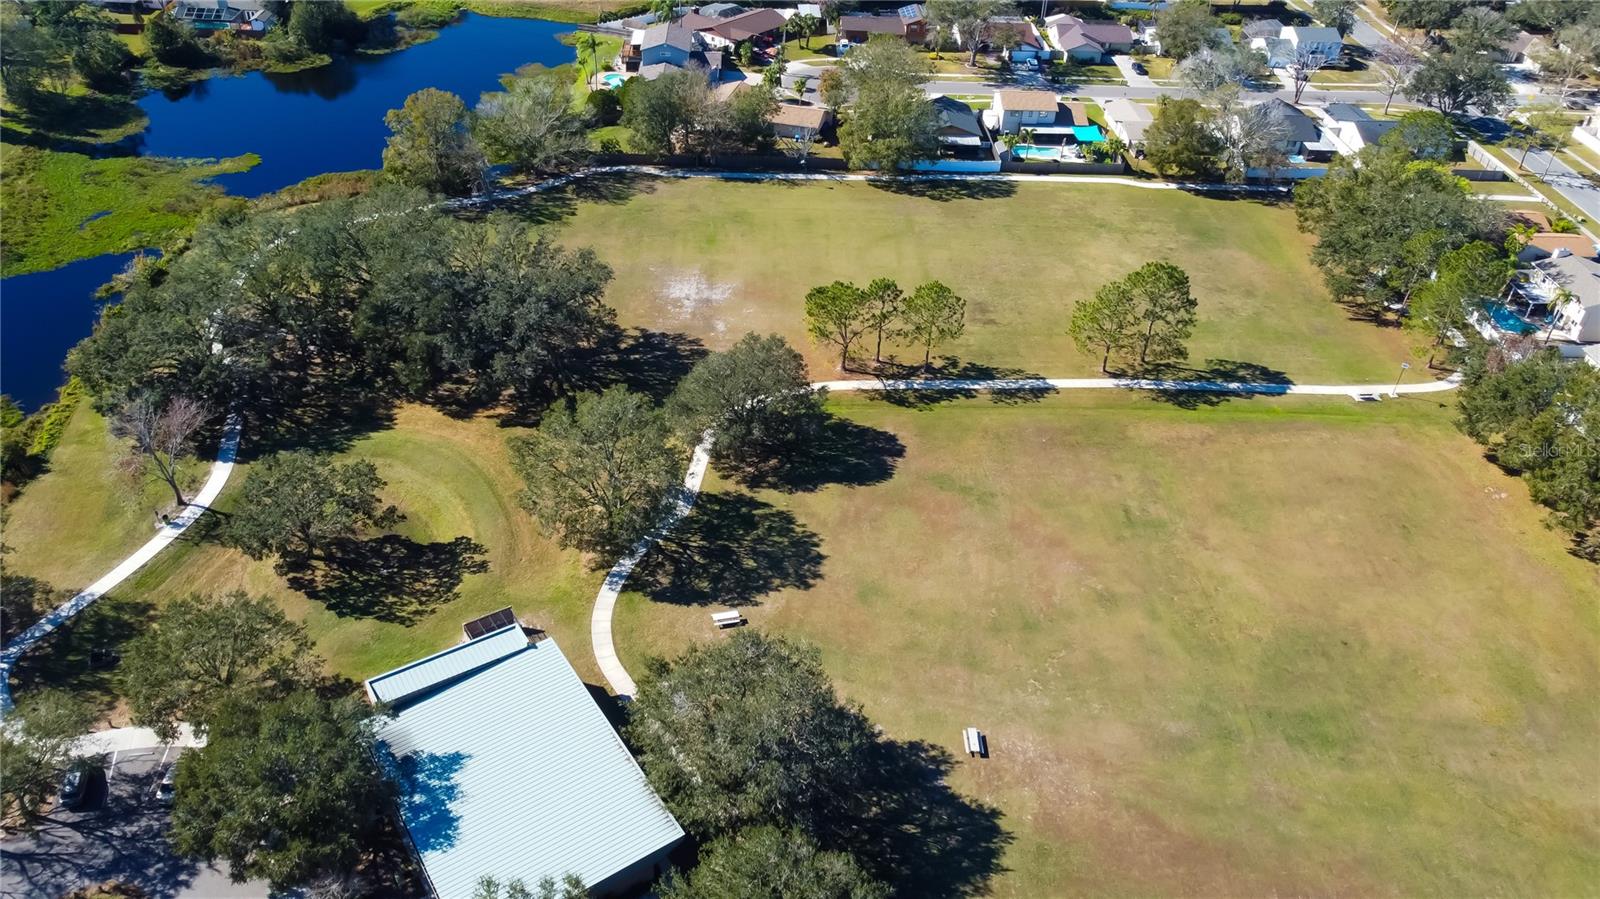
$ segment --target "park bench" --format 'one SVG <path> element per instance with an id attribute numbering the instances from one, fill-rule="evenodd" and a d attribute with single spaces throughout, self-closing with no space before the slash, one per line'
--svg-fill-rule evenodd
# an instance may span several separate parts
<path id="1" fill-rule="evenodd" d="M 963 730 L 963 741 L 965 750 L 970 757 L 974 756 L 987 758 L 988 754 L 985 736 L 975 727 L 968 727 Z"/>
<path id="2" fill-rule="evenodd" d="M 712 613 L 710 617 L 714 623 L 719 628 L 726 628 L 738 626 L 744 624 L 745 620 L 741 613 L 735 610 L 727 610 L 727 611 Z"/>

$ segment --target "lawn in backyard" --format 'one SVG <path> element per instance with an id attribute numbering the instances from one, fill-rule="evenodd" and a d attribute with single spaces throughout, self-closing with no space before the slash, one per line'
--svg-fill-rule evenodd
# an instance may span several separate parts
<path id="1" fill-rule="evenodd" d="M 1452 399 L 1419 397 L 1360 405 L 1336 398 L 1237 399 L 1187 410 L 1142 394 L 1077 394 L 1019 403 L 979 397 L 914 409 L 863 396 L 832 400 L 841 423 L 819 468 L 768 477 L 784 489 L 747 489 L 716 475 L 692 514 L 644 566 L 618 608 L 617 647 L 636 677 L 650 654 L 672 655 L 692 641 L 719 639 L 708 613 L 742 602 L 751 627 L 814 643 L 841 691 L 897 739 L 927 739 L 962 757 L 950 782 L 968 798 L 997 806 L 1013 839 L 992 892 L 1005 897 L 1076 895 L 1582 895 L 1600 881 L 1600 758 L 1592 749 L 1600 718 L 1600 588 L 1595 568 L 1568 556 L 1519 482 L 1494 469 L 1452 425 Z M 986 731 L 991 758 L 967 761 L 959 737 L 966 725 Z"/>
<path id="2" fill-rule="evenodd" d="M 616 272 L 606 297 L 624 324 L 683 333 L 719 349 L 751 330 L 780 333 L 805 353 L 815 378 L 837 376 L 837 351 L 813 343 L 804 330 L 803 301 L 808 288 L 842 278 L 863 285 L 877 276 L 893 277 L 908 291 L 926 280 L 942 280 L 967 299 L 966 335 L 942 349 L 972 370 L 1024 371 L 1053 376 L 1097 374 L 1100 359 L 1079 353 L 1066 333 L 1072 305 L 1106 283 L 1158 258 L 1174 262 L 1189 272 L 1199 304 L 1199 323 L 1190 346 L 1192 368 L 1285 377 L 1301 382 L 1385 381 L 1408 354 L 1408 340 L 1397 332 L 1350 320 L 1345 310 L 1330 300 L 1308 255 L 1312 239 L 1298 232 L 1289 206 L 1107 184 L 1005 182 L 901 182 L 891 188 L 857 181 L 762 182 L 637 179 L 591 180 L 531 198 L 519 213 L 548 226 L 563 245 L 592 247 Z"/>

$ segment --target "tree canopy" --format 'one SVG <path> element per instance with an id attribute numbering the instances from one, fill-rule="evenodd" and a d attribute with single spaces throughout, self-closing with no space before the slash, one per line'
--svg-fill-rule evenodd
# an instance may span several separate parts
<path id="1" fill-rule="evenodd" d="M 1321 269 L 1330 292 L 1339 300 L 1365 307 L 1369 314 L 1378 314 L 1386 304 L 1402 300 L 1416 284 L 1431 273 L 1441 253 L 1477 239 L 1499 244 L 1504 226 L 1504 215 L 1468 192 L 1462 182 L 1441 165 L 1415 160 L 1400 146 L 1367 147 L 1356 157 L 1339 157 L 1331 163 L 1327 175 L 1300 183 L 1295 190 L 1295 210 L 1301 228 L 1319 237 L 1311 258 Z"/>
<path id="2" fill-rule="evenodd" d="M 354 537 L 364 529 L 390 527 L 400 519 L 397 508 L 383 505 L 378 495 L 385 485 L 372 462 L 361 460 L 338 464 L 327 456 L 301 450 L 276 453 L 252 465 L 241 487 L 239 504 L 225 525 L 225 540 L 253 558 L 280 557 L 280 567 L 294 567 L 321 556 L 331 541 Z"/>
<path id="3" fill-rule="evenodd" d="M 900 313 L 901 326 L 898 333 L 924 349 L 923 368 L 929 365 L 932 347 L 960 337 L 964 331 L 966 301 L 941 282 L 931 281 L 918 286 L 904 301 Z"/>
<path id="4" fill-rule="evenodd" d="M 467 109 L 462 100 L 453 94 L 433 88 L 426 88 L 409 95 L 401 108 L 387 112 L 385 122 L 392 132 L 383 153 L 383 171 L 400 183 L 439 193 L 462 195 L 481 184 L 485 165 L 484 156 L 469 128 Z"/>
<path id="5" fill-rule="evenodd" d="M 512 462 L 525 483 L 520 502 L 566 545 L 609 555 L 625 550 L 654 526 L 674 499 L 683 471 L 682 453 L 673 443 L 664 415 L 643 396 L 616 385 L 599 394 L 580 394 L 573 408 L 550 409 L 534 434 L 509 439 Z"/>
<path id="6" fill-rule="evenodd" d="M 889 895 L 889 889 L 866 874 L 851 856 L 845 853 L 820 849 L 808 835 L 798 829 L 763 826 L 716 839 L 702 850 L 698 865 L 687 875 L 670 875 L 657 890 L 662 899 L 862 899 L 881 899 Z"/>
<path id="7" fill-rule="evenodd" d="M 869 724 L 859 710 L 840 702 L 820 665 L 816 652 L 744 629 L 725 641 L 692 648 L 674 663 L 654 665 L 631 705 L 626 735 L 653 786 L 688 831 L 707 839 L 752 826 L 796 824 L 814 834 L 831 814 L 850 801 L 860 774 L 860 758 L 875 740 Z"/>
<path id="8" fill-rule="evenodd" d="M 801 440 L 814 432 L 821 419 L 823 394 L 810 388 L 804 359 L 779 335 L 762 336 L 751 332 L 725 351 L 714 353 L 701 360 L 678 385 L 666 406 L 670 417 L 682 431 L 685 443 L 695 444 L 706 429 L 715 429 L 714 454 L 737 461 Z"/>
<path id="9" fill-rule="evenodd" d="M 1221 42 L 1216 29 L 1223 27 L 1221 22 L 1213 12 L 1209 0 L 1177 0 L 1156 14 L 1156 26 L 1161 45 L 1162 54 L 1181 61 L 1205 48 L 1217 48 Z"/>
<path id="10" fill-rule="evenodd" d="M 1176 98 L 1164 95 L 1159 98 L 1153 120 L 1145 132 L 1145 145 L 1147 157 L 1152 166 L 1165 175 L 1179 177 L 1200 177 L 1215 171 L 1223 146 L 1217 131 L 1214 113 L 1194 98 Z"/>
<path id="11" fill-rule="evenodd" d="M 1406 91 L 1412 98 L 1447 115 L 1466 112 L 1470 108 L 1476 108 L 1491 115 L 1511 104 L 1512 96 L 1511 87 L 1501 67 L 1483 53 L 1462 51 L 1430 54 L 1426 56 L 1411 79 Z"/>
<path id="12" fill-rule="evenodd" d="M 311 692 L 301 692 L 264 702 L 248 696 L 224 703 L 212 717 L 206 746 L 186 752 L 177 768 L 170 837 L 179 852 L 211 861 L 226 860 L 233 879 L 264 878 L 277 890 L 290 889 L 319 877 L 349 873 L 380 834 L 391 802 L 391 788 L 379 769 L 374 712 L 364 701 L 351 696 L 329 699 Z"/>
<path id="13" fill-rule="evenodd" d="M 290 621 L 273 601 L 238 591 L 220 597 L 190 596 L 164 604 L 155 625 L 130 642 L 121 668 L 135 723 L 152 728 L 164 742 L 176 739 L 179 724 L 187 722 L 203 735 L 217 711 L 227 700 L 252 696 L 267 699 L 315 676 L 317 664 L 303 627 Z"/>
<path id="14" fill-rule="evenodd" d="M 72 750 L 78 738 L 87 733 L 95 718 L 93 710 L 84 702 L 63 689 L 43 689 L 29 692 L 7 717 L 6 727 L 0 727 L 0 820 L 28 829 L 37 822 L 44 807 L 54 796 L 73 757 Z"/>
<path id="15" fill-rule="evenodd" d="M 525 173 L 551 173 L 565 171 L 583 163 L 590 155 L 586 119 L 573 109 L 571 81 L 554 72 L 542 72 L 533 76 L 513 78 L 505 91 L 484 93 L 480 98 L 473 117 L 472 131 L 492 161 L 511 165 L 515 171 Z"/>
<path id="16" fill-rule="evenodd" d="M 904 40 L 888 35 L 878 35 L 852 50 L 843 65 L 845 83 L 855 96 L 845 125 L 840 128 L 841 146 L 852 167 L 875 167 L 889 173 L 910 162 L 932 158 L 938 154 L 939 114 L 920 86 L 929 74 L 929 64 L 922 54 L 916 53 Z"/>

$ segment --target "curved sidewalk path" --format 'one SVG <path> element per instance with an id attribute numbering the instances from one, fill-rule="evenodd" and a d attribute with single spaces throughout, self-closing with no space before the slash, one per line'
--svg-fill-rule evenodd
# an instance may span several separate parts
<path id="1" fill-rule="evenodd" d="M 1316 385 L 1116 378 L 1060 378 L 912 380 L 908 379 L 844 380 L 815 382 L 810 386 L 836 392 L 929 391 L 1043 391 L 1116 389 L 1256 395 L 1305 395 L 1334 396 L 1422 394 L 1450 391 L 1457 387 L 1459 378 L 1455 375 L 1448 379 L 1396 385 L 1382 384 Z M 712 434 L 708 431 L 693 453 L 684 481 L 672 509 L 650 533 L 640 539 L 608 572 L 597 595 L 591 618 L 591 644 L 598 666 L 617 699 L 629 702 L 638 688 L 618 656 L 613 639 L 612 624 L 616 603 L 631 574 L 652 546 L 691 511 L 709 466 Z"/>
<path id="2" fill-rule="evenodd" d="M 0 715 L 9 712 L 14 705 L 9 686 L 9 679 L 20 657 L 63 624 L 131 576 L 182 535 L 207 511 L 227 482 L 233 469 L 242 430 L 242 420 L 236 412 L 226 418 L 216 458 L 205 483 L 180 514 L 162 527 L 156 535 L 107 574 L 46 615 L 0 650 Z"/>

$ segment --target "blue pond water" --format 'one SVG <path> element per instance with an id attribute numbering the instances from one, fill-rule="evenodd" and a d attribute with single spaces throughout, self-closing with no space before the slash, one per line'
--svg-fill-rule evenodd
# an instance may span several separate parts
<path id="1" fill-rule="evenodd" d="M 528 63 L 558 65 L 573 60 L 573 50 L 556 40 L 574 26 L 547 21 L 463 15 L 462 21 L 442 29 L 436 40 L 387 55 L 342 57 L 327 67 L 287 74 L 254 73 L 195 82 L 169 92 L 153 91 L 138 102 L 151 121 L 136 143 L 141 155 L 184 157 L 225 157 L 251 152 L 261 155 L 262 163 L 247 172 L 217 178 L 230 193 L 252 196 L 275 190 L 320 173 L 379 167 L 387 130 L 382 118 L 388 110 L 400 107 L 408 95 L 427 86 L 454 93 L 473 106 L 482 92 L 500 89 L 499 76 Z"/>
<path id="2" fill-rule="evenodd" d="M 215 179 L 232 194 L 256 197 L 321 173 L 379 167 L 388 130 L 382 120 L 386 111 L 400 107 L 408 95 L 427 86 L 453 92 L 471 106 L 482 92 L 500 89 L 499 77 L 531 62 L 554 66 L 572 61 L 573 51 L 556 39 L 572 25 L 536 20 L 464 15 L 461 21 L 441 30 L 438 39 L 388 55 L 341 58 L 326 67 L 285 75 L 252 74 L 211 78 L 168 92 L 152 91 L 138 101 L 150 119 L 148 127 L 123 147 L 142 155 L 221 158 L 255 151 L 263 161 L 252 170 Z M 29 410 L 51 400 L 62 379 L 62 363 L 68 349 L 90 332 L 97 315 L 93 292 L 127 263 L 128 254 L 81 260 L 54 271 L 7 278 L 0 282 L 0 388 Z"/>
<path id="3" fill-rule="evenodd" d="M 0 386 L 26 410 L 31 411 L 54 399 L 54 392 L 64 379 L 62 367 L 67 350 L 91 331 L 101 305 L 94 297 L 95 291 L 123 269 L 135 253 L 105 255 L 81 260 L 51 271 L 10 277 L 0 283 Z"/>

